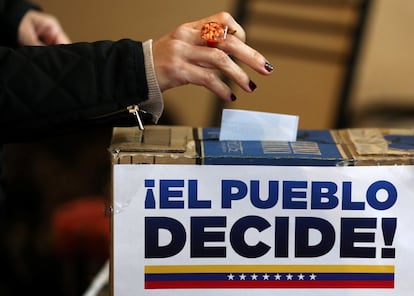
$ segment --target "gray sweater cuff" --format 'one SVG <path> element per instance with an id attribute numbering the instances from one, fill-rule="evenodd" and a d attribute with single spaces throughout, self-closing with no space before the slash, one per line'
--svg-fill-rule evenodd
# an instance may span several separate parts
<path id="1" fill-rule="evenodd" d="M 162 114 L 164 108 L 163 97 L 160 89 L 158 83 L 155 71 L 152 52 L 152 39 L 143 42 L 143 48 L 144 54 L 146 75 L 148 87 L 148 100 L 141 102 L 139 105 L 140 108 L 145 111 L 152 114 L 154 119 L 154 122 L 157 123 Z"/>

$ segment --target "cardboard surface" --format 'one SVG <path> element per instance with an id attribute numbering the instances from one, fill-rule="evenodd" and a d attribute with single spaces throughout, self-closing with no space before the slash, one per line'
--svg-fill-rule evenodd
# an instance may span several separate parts
<path id="1" fill-rule="evenodd" d="M 199 164 L 212 165 L 216 164 L 233 165 L 289 165 L 298 166 L 308 165 L 315 166 L 342 166 L 410 164 L 414 164 L 414 129 L 354 129 L 332 130 L 298 130 L 297 141 L 291 142 L 267 141 L 219 141 L 219 128 L 197 128 L 181 126 L 147 126 L 143 132 L 135 128 L 115 128 L 111 148 L 114 163 L 190 164 Z"/>

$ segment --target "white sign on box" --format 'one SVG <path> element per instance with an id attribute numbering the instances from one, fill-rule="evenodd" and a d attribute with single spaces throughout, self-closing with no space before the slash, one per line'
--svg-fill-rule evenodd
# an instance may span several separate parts
<path id="1" fill-rule="evenodd" d="M 226 140 L 247 141 L 296 141 L 299 117 L 295 115 L 280 114 L 274 113 L 252 111 L 231 109 L 223 109 L 219 140 L 222 141 Z"/>
<path id="2" fill-rule="evenodd" d="M 114 199 L 125 203 L 113 216 L 113 275 L 115 295 L 198 296 L 222 295 L 226 296 L 251 295 L 260 296 L 281 295 L 304 296 L 413 296 L 412 267 L 414 263 L 414 234 L 412 226 L 414 166 L 313 167 L 164 165 L 114 165 Z"/>

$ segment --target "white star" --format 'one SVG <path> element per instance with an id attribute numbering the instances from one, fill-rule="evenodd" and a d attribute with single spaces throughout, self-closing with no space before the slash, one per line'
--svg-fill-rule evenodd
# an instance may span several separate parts
<path id="1" fill-rule="evenodd" d="M 281 275 L 279 273 L 275 275 L 275 280 L 281 280 Z"/>
<path id="2" fill-rule="evenodd" d="M 252 277 L 251 275 L 252 280 L 257 280 L 257 275 L 256 274 L 252 274 Z"/>
<path id="3" fill-rule="evenodd" d="M 263 275 L 263 280 L 269 280 L 269 275 L 267 273 Z"/>
<path id="4" fill-rule="evenodd" d="M 246 279 L 246 275 L 245 274 L 241 274 L 240 276 L 240 280 L 245 280 Z"/>
<path id="5" fill-rule="evenodd" d="M 233 274 L 229 274 L 228 276 L 228 280 L 233 280 L 234 279 L 234 275 Z"/>
<path id="6" fill-rule="evenodd" d="M 286 275 L 287 280 L 292 280 L 293 276 L 291 274 L 287 274 L 289 275 Z"/>
<path id="7" fill-rule="evenodd" d="M 315 274 L 311 274 L 310 276 L 310 280 L 316 280 L 316 275 Z"/>
<path id="8" fill-rule="evenodd" d="M 298 275 L 298 279 L 300 280 L 304 280 L 304 276 L 305 277 L 302 273 Z"/>

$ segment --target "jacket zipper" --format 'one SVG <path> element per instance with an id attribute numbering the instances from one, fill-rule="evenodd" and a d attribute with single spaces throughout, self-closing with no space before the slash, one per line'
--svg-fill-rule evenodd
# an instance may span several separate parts
<path id="1" fill-rule="evenodd" d="M 138 105 L 130 105 L 124 109 L 105 114 L 92 118 L 92 120 L 97 119 L 103 119 L 109 117 L 116 116 L 117 114 L 121 114 L 127 112 L 132 115 L 133 115 L 136 120 L 137 124 L 137 126 L 140 130 L 144 130 L 144 126 L 140 113 L 145 114 L 149 114 L 144 110 L 140 109 Z"/>
<path id="2" fill-rule="evenodd" d="M 140 130 L 144 130 L 144 126 L 141 118 L 139 114 L 140 110 L 142 112 L 146 112 L 144 111 L 139 109 L 138 105 L 130 105 L 132 106 L 128 106 L 127 109 L 131 115 L 132 114 L 136 116 L 135 117 L 137 121 L 138 127 Z"/>

